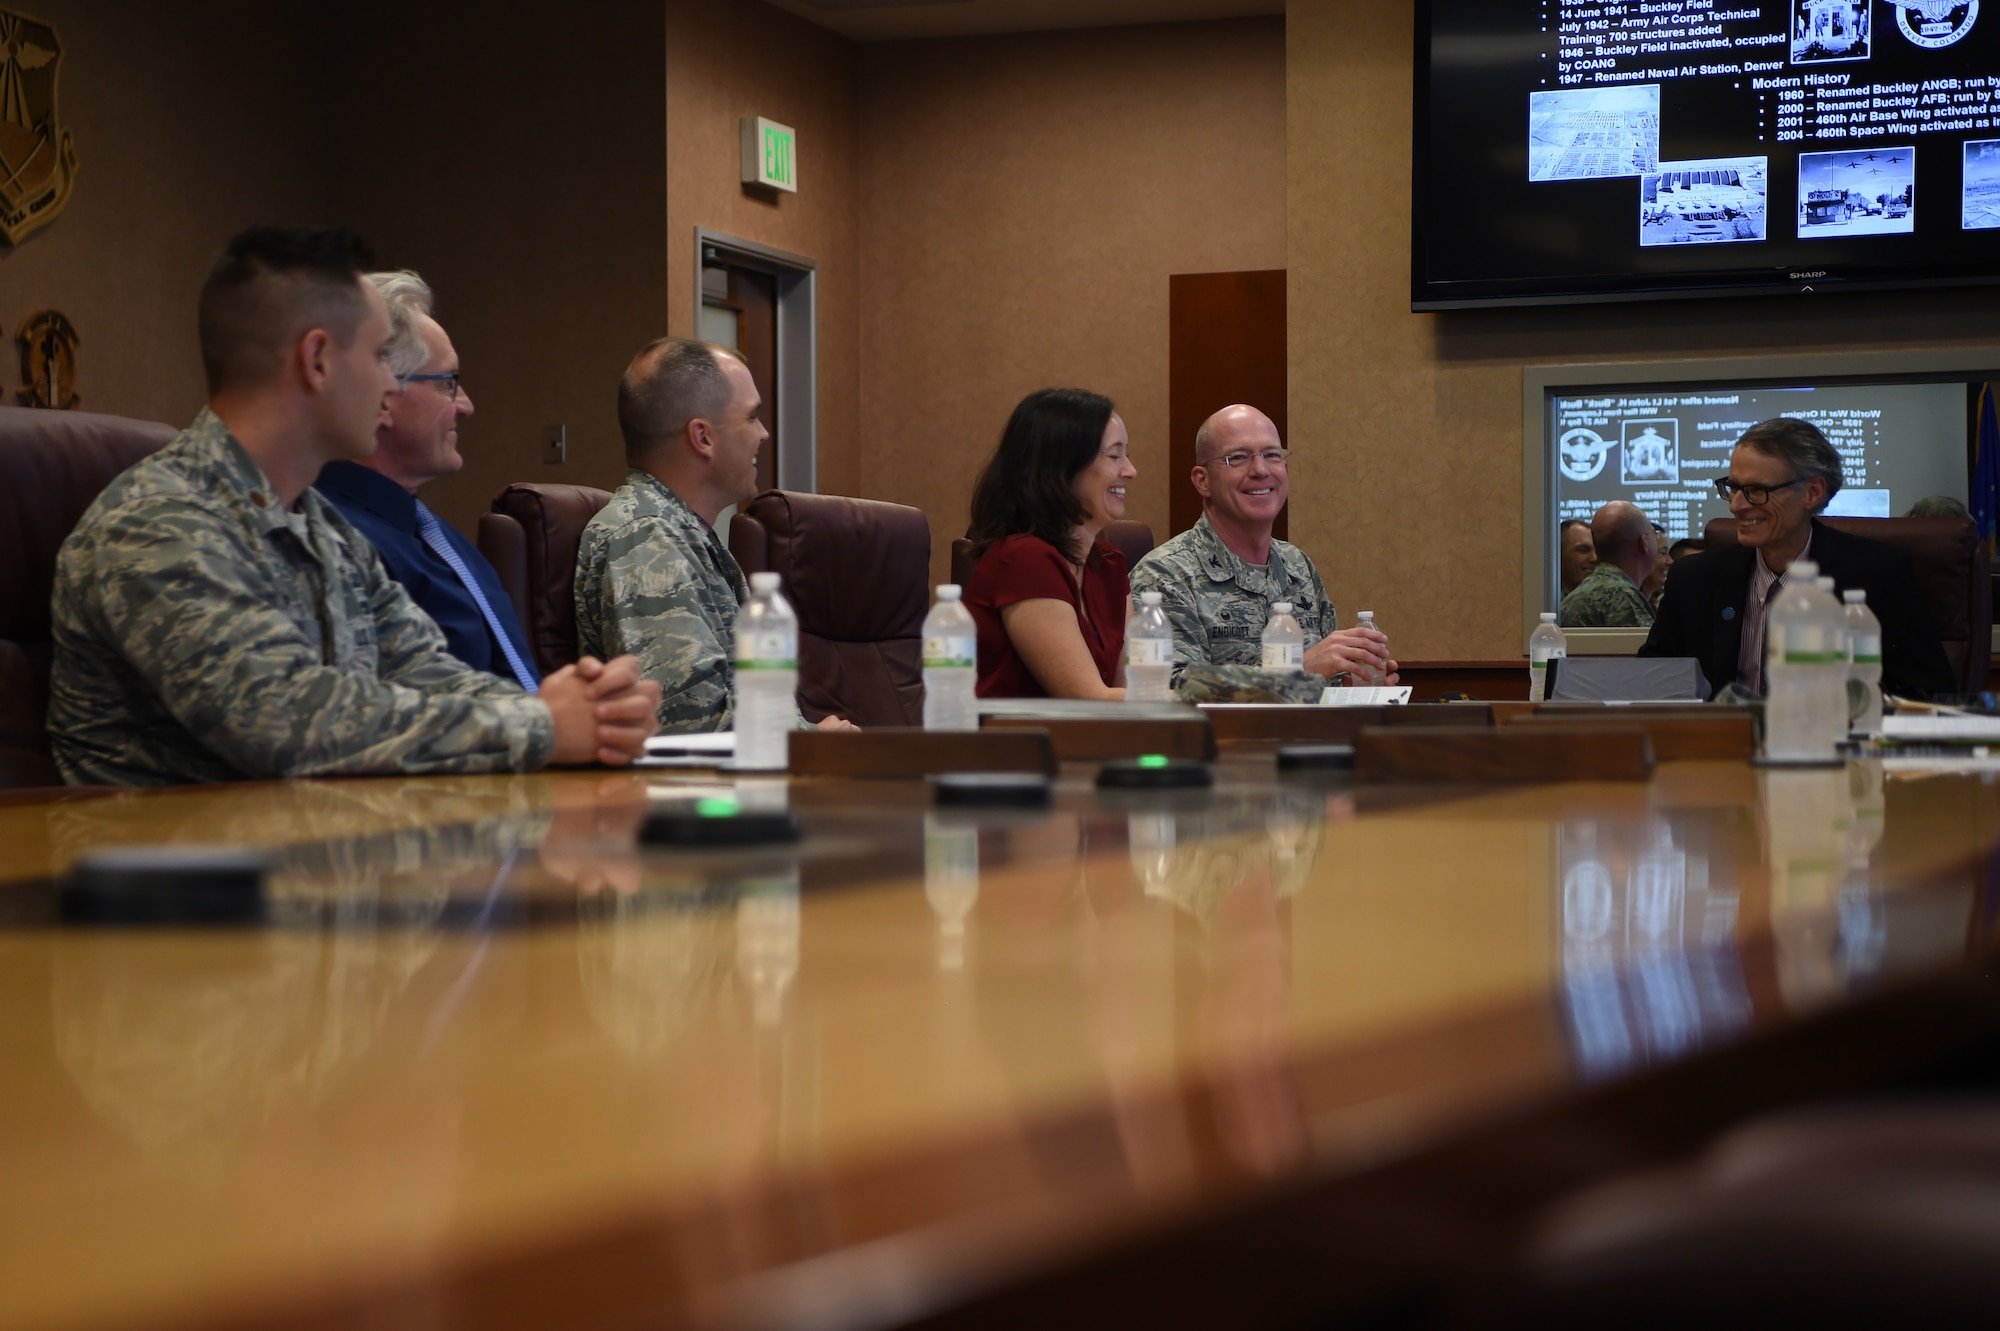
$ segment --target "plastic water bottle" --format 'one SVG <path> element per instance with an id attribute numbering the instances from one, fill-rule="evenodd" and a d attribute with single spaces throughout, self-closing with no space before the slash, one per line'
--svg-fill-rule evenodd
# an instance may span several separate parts
<path id="1" fill-rule="evenodd" d="M 772 571 L 751 575 L 751 598 L 738 614 L 735 626 L 736 660 L 734 705 L 737 767 L 780 771 L 788 766 L 788 738 L 796 719 L 798 628 L 796 616 L 779 590 L 780 576 Z"/>
<path id="2" fill-rule="evenodd" d="M 926 730 L 978 730 L 976 695 L 976 625 L 962 602 L 962 588 L 954 583 L 937 586 L 935 603 L 922 625 L 922 649 L 924 694 L 923 725 Z"/>
<path id="3" fill-rule="evenodd" d="M 1539 624 L 1529 638 L 1529 652 L 1530 684 L 1529 701 L 1538 703 L 1546 698 L 1547 664 L 1551 659 L 1566 658 L 1566 637 L 1558 625 L 1556 612 L 1541 612 Z"/>
<path id="4" fill-rule="evenodd" d="M 1132 702 L 1167 702 L 1173 699 L 1171 684 L 1174 644 L 1171 625 L 1162 608 L 1162 592 L 1148 591 L 1139 594 L 1137 606 L 1131 610 L 1126 623 L 1126 700 Z"/>
<path id="5" fill-rule="evenodd" d="M 1828 733 L 1829 740 L 1836 748 L 1848 739 L 1850 709 L 1845 682 L 1851 671 L 1851 642 L 1847 630 L 1845 614 L 1834 579 L 1822 574 L 1813 580 L 1816 589 L 1825 595 L 1834 606 L 1839 617 L 1841 658 L 1846 667 L 1842 672 L 1839 704 L 1821 719 Z"/>
<path id="6" fill-rule="evenodd" d="M 1767 758 L 1795 761 L 1830 761 L 1837 758 L 1837 739 L 1845 734 L 1848 661 L 1845 615 L 1838 603 L 1817 585 L 1818 567 L 1808 560 L 1795 562 L 1771 607 L 1766 625 L 1766 670 L 1765 745 Z"/>
<path id="7" fill-rule="evenodd" d="M 1272 603 L 1272 612 L 1262 633 L 1262 667 L 1267 670 L 1302 671 L 1304 651 L 1303 631 L 1292 613 L 1293 603 L 1286 601 Z"/>
<path id="8" fill-rule="evenodd" d="M 1883 729 L 1883 699 L 1880 685 L 1881 673 L 1882 631 L 1878 620 L 1867 607 L 1865 589 L 1852 589 L 1844 592 L 1845 614 L 1849 645 L 1850 678 L 1863 684 L 1867 690 L 1867 702 L 1860 716 L 1850 723 L 1852 733 L 1879 737 Z"/>
<path id="9" fill-rule="evenodd" d="M 1370 665 L 1358 672 L 1357 683 L 1370 686 L 1380 685 L 1387 673 Z M 1383 632 L 1370 609 L 1358 612 L 1356 627 Z M 1380 645 L 1386 655 L 1387 647 L 1386 642 Z"/>

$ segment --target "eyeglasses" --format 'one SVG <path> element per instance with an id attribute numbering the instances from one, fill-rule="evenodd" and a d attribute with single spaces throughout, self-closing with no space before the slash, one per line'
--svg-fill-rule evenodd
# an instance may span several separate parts
<path id="1" fill-rule="evenodd" d="M 399 376 L 399 382 L 406 386 L 412 383 L 423 382 L 435 382 L 441 385 L 449 398 L 455 402 L 459 391 L 459 371 L 445 373 L 422 373 Z"/>
<path id="2" fill-rule="evenodd" d="M 1268 449 L 1260 451 L 1238 450 L 1220 456 L 1207 465 L 1219 465 L 1228 470 L 1242 470 L 1254 456 L 1259 459 L 1268 467 L 1274 468 L 1288 466 L 1289 452 L 1284 449 Z"/>
<path id="3" fill-rule="evenodd" d="M 1763 485 L 1747 483 L 1739 483 L 1727 478 L 1719 478 L 1714 481 L 1715 490 L 1726 500 L 1739 493 L 1753 506 L 1762 506 L 1767 504 L 1772 493 L 1805 483 L 1808 477 L 1798 477 L 1776 485 Z"/>

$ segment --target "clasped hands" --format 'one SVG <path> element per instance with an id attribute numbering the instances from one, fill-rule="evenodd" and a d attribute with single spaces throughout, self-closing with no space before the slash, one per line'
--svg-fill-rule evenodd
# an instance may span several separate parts
<path id="1" fill-rule="evenodd" d="M 1350 675 L 1350 684 L 1392 686 L 1398 684 L 1398 663 L 1387 655 L 1387 636 L 1376 629 L 1350 628 L 1329 634 L 1305 652 L 1304 669 L 1333 679 L 1342 674 Z"/>
<path id="2" fill-rule="evenodd" d="M 625 767 L 643 754 L 645 742 L 657 729 L 661 690 L 657 683 L 642 677 L 636 657 L 625 655 L 606 662 L 587 656 L 544 677 L 538 696 L 548 706 L 555 723 L 556 744 L 552 762 L 559 765 L 578 765 L 594 762 Z"/>

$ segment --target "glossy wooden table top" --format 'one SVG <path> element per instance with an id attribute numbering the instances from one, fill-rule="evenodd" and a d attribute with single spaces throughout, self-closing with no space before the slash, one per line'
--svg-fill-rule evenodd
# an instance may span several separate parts
<path id="1" fill-rule="evenodd" d="M 393 1316 L 410 1325 L 793 1325 L 837 1307 L 853 1326 L 911 1317 L 1073 1253 L 1301 1178 L 1362 1168 L 1505 1115 L 1797 1021 L 1898 975 L 1957 965 L 1986 934 L 1980 863 L 2000 840 L 2000 790 L 1976 777 L 1889 778 L 1876 765 L 1774 774 L 1735 764 L 1667 764 L 1649 784 L 1414 794 L 1274 781 L 1267 756 L 1228 758 L 1212 795 L 1106 796 L 1072 776 L 1047 813 L 938 812 L 921 784 L 802 782 L 745 788 L 745 801 L 789 801 L 809 835 L 786 851 L 640 852 L 633 838 L 649 790 L 713 780 L 600 774 L 307 783 L 0 803 L 0 1327 L 243 1325 Z M 51 877 L 91 846 L 215 841 L 275 848 L 274 926 L 211 931 L 66 929 L 53 922 Z"/>

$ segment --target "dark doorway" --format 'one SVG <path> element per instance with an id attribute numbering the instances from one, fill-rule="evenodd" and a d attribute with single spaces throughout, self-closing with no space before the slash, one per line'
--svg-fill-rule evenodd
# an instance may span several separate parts
<path id="1" fill-rule="evenodd" d="M 701 336 L 734 347 L 744 357 L 763 402 L 758 416 L 772 437 L 757 454 L 757 481 L 760 491 L 776 487 L 778 442 L 777 311 L 776 280 L 771 273 L 747 268 L 711 251 L 703 255 Z"/>
<path id="2" fill-rule="evenodd" d="M 1168 450 L 1171 535 L 1191 528 L 1201 515 L 1200 499 L 1187 478 L 1194 463 L 1194 436 L 1201 423 L 1217 410 L 1239 402 L 1255 406 L 1271 418 L 1289 449 L 1287 398 L 1286 270 L 1170 275 L 1170 436 Z M 1274 535 L 1286 537 L 1288 512 L 1278 514 Z"/>

